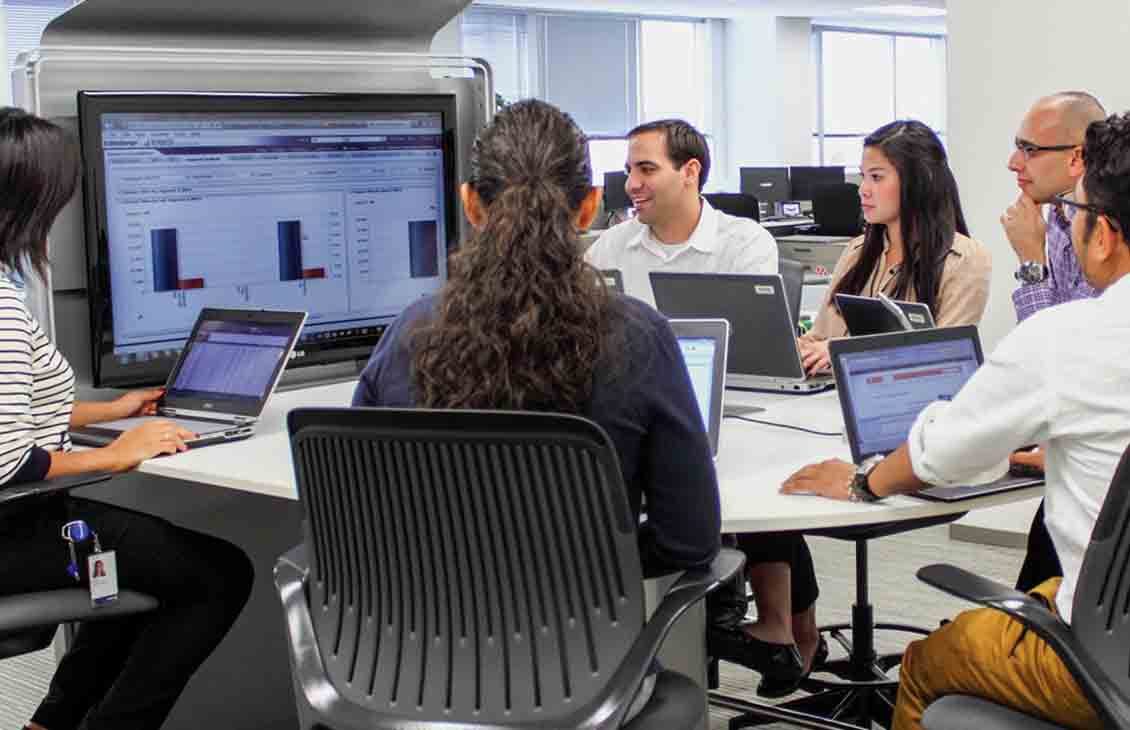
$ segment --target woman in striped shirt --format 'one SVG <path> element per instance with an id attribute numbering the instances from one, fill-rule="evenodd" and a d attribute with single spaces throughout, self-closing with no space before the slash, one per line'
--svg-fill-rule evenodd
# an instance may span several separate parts
<path id="1" fill-rule="evenodd" d="M 243 552 L 222 540 L 184 530 L 159 519 L 69 496 L 21 501 L 0 509 L 0 597 L 75 586 L 66 569 L 60 529 L 69 520 L 84 519 L 99 536 L 102 548 L 116 550 L 122 587 L 154 595 L 161 605 L 152 613 L 81 625 L 67 654 L 60 660 L 47 695 L 27 726 L 34 730 L 76 728 L 158 728 L 195 670 L 224 636 L 248 598 L 254 571 Z M 54 124 L 16 109 L 0 109 L 0 490 L 19 483 L 100 470 L 125 471 L 154 456 L 183 450 L 189 433 L 162 419 L 129 431 L 105 448 L 71 452 L 68 430 L 101 421 L 153 413 L 160 390 L 131 392 L 111 402 L 86 403 L 74 401 L 74 372 L 25 307 L 20 281 L 29 267 L 42 275 L 47 267 L 46 235 L 57 215 L 74 194 L 79 176 L 79 151 L 74 139 Z"/>

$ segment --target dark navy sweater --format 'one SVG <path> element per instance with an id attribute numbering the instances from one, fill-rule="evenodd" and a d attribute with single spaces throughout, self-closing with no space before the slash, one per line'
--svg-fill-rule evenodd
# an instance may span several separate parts
<path id="1" fill-rule="evenodd" d="M 608 356 L 623 359 L 614 364 L 598 363 L 591 398 L 581 414 L 602 426 L 615 445 L 632 509 L 638 516 L 645 501 L 646 518 L 637 533 L 645 575 L 649 576 L 709 564 L 719 548 L 720 514 L 717 480 L 708 441 L 689 378 L 676 340 L 665 319 L 645 303 L 626 297 L 618 297 L 610 313 L 622 321 L 620 348 Z M 406 309 L 380 340 L 362 374 L 353 397 L 353 406 L 415 407 L 417 402 L 412 373 L 411 332 L 433 314 L 434 298 L 425 298 Z"/>

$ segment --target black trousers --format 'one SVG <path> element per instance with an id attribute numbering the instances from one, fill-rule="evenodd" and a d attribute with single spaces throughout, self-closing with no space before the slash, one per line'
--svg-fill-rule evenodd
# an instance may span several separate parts
<path id="1" fill-rule="evenodd" d="M 779 562 L 789 564 L 791 571 L 791 602 L 793 614 L 801 613 L 811 607 L 820 595 L 812 557 L 806 541 L 801 533 L 747 533 L 724 536 L 724 543 L 735 546 L 745 554 L 748 567 L 761 563 Z M 744 619 L 747 603 L 744 591 L 744 573 L 707 596 L 708 622 L 719 628 L 732 629 Z"/>
<path id="2" fill-rule="evenodd" d="M 219 539 L 185 530 L 160 519 L 87 500 L 67 497 L 27 505 L 20 503 L 0 513 L 0 595 L 73 587 L 77 584 L 65 573 L 67 549 L 59 534 L 64 521 L 83 518 L 99 536 L 103 549 L 116 549 L 120 588 L 136 590 L 156 597 L 161 606 L 153 612 L 80 625 L 71 647 L 57 667 L 47 695 L 31 720 L 51 730 L 122 728 L 146 730 L 159 728 L 193 673 L 224 637 L 249 597 L 254 571 L 243 551 Z"/>
<path id="3" fill-rule="evenodd" d="M 1051 538 L 1045 524 L 1043 499 L 1032 521 L 1028 537 L 1026 556 L 1016 583 L 1016 589 L 1025 592 L 1029 592 L 1048 579 L 1063 576 L 1063 570 Z"/>

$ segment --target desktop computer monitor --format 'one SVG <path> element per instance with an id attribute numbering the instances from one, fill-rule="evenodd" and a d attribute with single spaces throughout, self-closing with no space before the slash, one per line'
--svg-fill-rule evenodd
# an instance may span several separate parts
<path id="1" fill-rule="evenodd" d="M 760 221 L 759 201 L 752 196 L 741 193 L 707 193 L 702 196 L 707 200 L 714 209 L 735 217 L 750 219 L 754 221 Z"/>
<path id="2" fill-rule="evenodd" d="M 632 203 L 626 191 L 628 176 L 625 172 L 606 172 L 604 176 L 604 207 L 606 212 L 622 211 L 632 207 Z"/>
<path id="3" fill-rule="evenodd" d="M 814 167 L 796 166 L 789 168 L 791 199 L 813 201 L 814 188 L 819 185 L 845 183 L 845 166 L 832 166 Z"/>
<path id="4" fill-rule="evenodd" d="M 789 189 L 788 169 L 784 167 L 742 167 L 740 171 L 740 193 L 754 197 L 760 203 L 768 205 L 771 214 L 775 204 L 790 200 Z"/>
<path id="5" fill-rule="evenodd" d="M 367 358 L 383 331 L 408 304 L 439 290 L 446 277 L 447 251 L 457 243 L 454 173 L 455 99 L 450 95 L 260 94 L 80 92 L 79 116 L 85 174 L 84 199 L 94 385 L 116 387 L 164 382 L 203 307 L 299 310 L 310 313 L 291 364 L 319 364 Z"/>

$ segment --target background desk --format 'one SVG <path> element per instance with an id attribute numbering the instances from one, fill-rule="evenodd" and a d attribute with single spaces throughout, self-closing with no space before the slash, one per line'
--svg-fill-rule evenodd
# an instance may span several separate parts
<path id="1" fill-rule="evenodd" d="M 284 416 L 295 406 L 346 406 L 352 397 L 353 382 L 276 393 L 260 421 L 255 438 L 144 462 L 136 475 L 114 480 L 105 486 L 85 490 L 83 495 L 160 516 L 192 529 L 213 534 L 238 544 L 251 556 L 257 572 L 252 598 L 228 637 L 192 680 L 170 718 L 165 729 L 212 726 L 236 729 L 283 728 L 296 726 L 282 614 L 270 575 L 277 557 L 301 540 L 300 519 Z M 898 496 L 877 505 L 842 503 L 810 497 L 779 495 L 778 488 L 783 479 L 805 463 L 832 457 L 848 457 L 848 447 L 840 437 L 819 436 L 727 418 L 722 429 L 718 466 L 724 532 L 749 532 L 814 529 L 888 522 L 949 514 L 1034 496 L 1039 490 L 1027 490 L 950 505 Z M 843 429 L 835 393 L 801 396 L 730 393 L 728 400 L 767 408 L 751 417 L 834 433 Z M 703 678 L 701 611 L 690 617 L 686 640 L 672 644 L 663 659 L 671 667 Z"/>
<path id="2" fill-rule="evenodd" d="M 830 274 L 834 269 L 847 244 L 853 238 L 846 236 L 789 235 L 776 238 L 780 257 L 803 263 L 808 271 L 824 275 Z"/>

